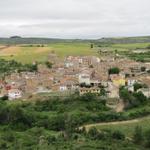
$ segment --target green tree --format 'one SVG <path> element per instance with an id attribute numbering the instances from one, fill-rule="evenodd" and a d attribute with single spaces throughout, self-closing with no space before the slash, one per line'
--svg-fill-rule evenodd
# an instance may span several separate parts
<path id="1" fill-rule="evenodd" d="M 120 69 L 117 67 L 113 67 L 115 68 L 110 68 L 108 71 L 109 75 L 112 74 L 119 74 L 120 73 Z"/>
<path id="2" fill-rule="evenodd" d="M 143 88 L 143 85 L 139 83 L 136 83 L 132 86 L 134 86 L 134 91 L 138 91 L 136 90 Z"/>
<path id="3" fill-rule="evenodd" d="M 48 68 L 51 69 L 52 67 L 52 63 L 48 61 L 45 62 L 45 63 Z"/>
<path id="4" fill-rule="evenodd" d="M 145 72 L 146 71 L 146 67 L 142 66 L 144 67 L 141 67 L 141 72 Z"/>

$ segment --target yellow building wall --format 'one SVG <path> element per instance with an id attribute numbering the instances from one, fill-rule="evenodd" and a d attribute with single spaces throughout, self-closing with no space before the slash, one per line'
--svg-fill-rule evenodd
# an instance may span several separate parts
<path id="1" fill-rule="evenodd" d="M 125 86 L 126 80 L 124 79 L 120 79 L 118 80 L 113 80 L 113 84 L 117 86 Z"/>

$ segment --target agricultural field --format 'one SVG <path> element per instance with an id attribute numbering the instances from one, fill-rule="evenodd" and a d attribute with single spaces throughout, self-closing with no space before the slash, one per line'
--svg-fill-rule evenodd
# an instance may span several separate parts
<path id="1" fill-rule="evenodd" d="M 11 60 L 13 59 L 19 62 L 26 63 L 31 63 L 35 61 L 42 62 L 47 61 L 49 53 L 54 52 L 59 56 L 62 58 L 63 58 L 66 56 L 71 55 L 75 56 L 80 55 L 98 55 L 96 50 L 90 48 L 90 43 L 55 43 L 53 44 L 49 44 L 45 46 L 42 47 L 26 45 L 22 46 L 23 45 L 12 46 L 0 49 L 0 58 L 5 58 L 3 59 Z M 1 47 L 3 47 L 2 44 Z"/>
<path id="2" fill-rule="evenodd" d="M 119 48 L 130 49 L 128 50 L 132 49 L 130 50 L 135 49 L 143 49 L 147 48 L 150 44 L 150 43 L 132 43 L 128 44 L 113 44 L 112 47 L 115 48 Z"/>
<path id="3" fill-rule="evenodd" d="M 107 51 L 108 54 L 112 55 L 112 53 L 116 53 L 116 51 L 119 55 L 124 56 L 137 61 L 146 62 L 150 62 L 150 43 L 132 43 L 128 44 L 109 44 L 106 46 L 102 44 L 101 46 L 101 44 L 97 44 L 98 48 L 96 48 L 100 51 Z"/>
<path id="4" fill-rule="evenodd" d="M 102 44 L 93 45 L 95 46 L 93 47 L 95 48 L 91 49 L 91 43 L 89 42 L 80 42 L 82 43 L 76 42 L 64 42 L 62 43 L 53 43 L 42 46 L 36 45 L 20 45 L 10 46 L 0 45 L 0 58 L 3 58 L 7 60 L 15 60 L 22 63 L 26 64 L 34 62 L 34 61 L 43 62 L 47 61 L 48 57 L 48 54 L 52 52 L 56 53 L 60 58 L 64 58 L 64 57 L 69 55 L 78 56 L 89 55 L 100 56 L 100 54 L 96 53 L 100 50 L 106 50 L 111 53 L 116 51 L 120 54 L 128 57 L 134 59 L 138 59 L 142 60 L 144 56 L 144 59 L 148 60 L 149 56 L 146 52 L 146 56 L 145 57 L 145 53 L 141 54 L 136 54 L 132 53 L 133 50 L 138 49 L 146 49 L 150 44 L 150 43 L 141 43 L 121 44 L 108 44 L 107 46 Z M 97 46 L 100 45 L 100 47 Z"/>

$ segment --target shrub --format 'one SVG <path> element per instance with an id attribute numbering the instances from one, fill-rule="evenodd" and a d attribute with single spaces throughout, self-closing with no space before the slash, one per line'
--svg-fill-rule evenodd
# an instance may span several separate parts
<path id="1" fill-rule="evenodd" d="M 142 142 L 143 138 L 142 128 L 140 126 L 136 126 L 135 129 L 133 137 L 134 143 L 139 144 Z"/>
<path id="2" fill-rule="evenodd" d="M 125 136 L 121 131 L 117 130 L 118 131 L 114 131 L 112 134 L 112 138 L 119 140 L 124 140 L 125 138 Z"/>

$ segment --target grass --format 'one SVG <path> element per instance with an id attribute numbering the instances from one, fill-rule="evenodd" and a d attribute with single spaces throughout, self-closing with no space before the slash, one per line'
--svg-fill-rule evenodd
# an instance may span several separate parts
<path id="1" fill-rule="evenodd" d="M 5 58 L 3 59 L 11 60 L 13 59 L 19 62 L 26 63 L 31 63 L 35 61 L 42 62 L 44 62 L 48 60 L 48 54 L 52 52 L 52 51 L 56 53 L 60 58 L 64 58 L 64 57 L 69 55 L 76 56 L 86 56 L 91 55 L 98 56 L 97 50 L 101 49 L 102 50 L 107 50 L 111 53 L 116 50 L 118 51 L 118 53 L 126 52 L 130 52 L 135 49 L 138 48 L 145 49 L 150 43 L 142 43 L 124 44 L 113 44 L 107 47 L 96 47 L 93 49 L 90 48 L 90 43 L 79 43 L 73 42 L 71 43 L 54 43 L 46 45 L 44 46 L 46 47 L 34 47 L 36 46 L 31 47 L 26 45 L 25 47 L 19 45 L 15 46 L 11 46 L 0 50 L 0 58 Z M 0 45 L 0 47 L 3 47 L 5 45 Z"/>
<path id="2" fill-rule="evenodd" d="M 92 50 L 90 47 L 90 43 L 56 43 L 52 44 L 47 45 L 49 46 L 41 47 L 30 47 L 12 46 L 7 48 L 0 51 L 0 57 L 8 60 L 12 60 L 13 59 L 19 62 L 26 63 L 31 63 L 35 61 L 42 62 L 47 61 L 48 57 L 48 54 L 52 52 L 53 51 L 59 56 L 62 58 L 63 58 L 66 56 L 71 55 L 75 56 L 79 55 L 83 56 L 84 55 L 98 55 L 96 50 Z"/>
<path id="3" fill-rule="evenodd" d="M 131 44 L 113 44 L 112 47 L 115 48 L 119 48 L 132 49 L 140 48 L 143 49 L 147 48 L 150 44 L 150 43 L 133 43 Z"/>
<path id="4" fill-rule="evenodd" d="M 54 51 L 58 56 L 63 57 L 70 55 L 74 56 L 78 56 L 91 55 L 98 55 L 96 50 L 90 48 L 90 44 L 88 43 L 59 43 L 57 44 L 53 44 L 49 45 Z"/>
<path id="5" fill-rule="evenodd" d="M 46 60 L 48 57 L 48 55 L 51 51 L 52 50 L 48 47 L 39 47 L 41 48 L 35 47 L 21 47 L 18 46 L 14 47 L 10 47 L 1 51 L 0 52 L 1 58 L 8 59 L 6 60 L 11 60 L 13 59 L 19 62 L 26 63 L 31 63 L 35 61 L 42 61 L 40 62 L 46 61 Z"/>
<path id="6" fill-rule="evenodd" d="M 121 124 L 117 123 L 119 124 L 111 124 L 111 126 L 108 122 L 108 125 L 100 125 L 95 127 L 99 129 L 101 130 L 103 129 L 118 130 L 124 133 L 126 136 L 131 137 L 132 137 L 136 126 L 141 126 L 144 132 L 145 131 L 148 129 L 149 129 L 150 121 L 150 116 L 146 117 L 142 119 L 139 119 L 138 122 L 132 122 Z"/>

